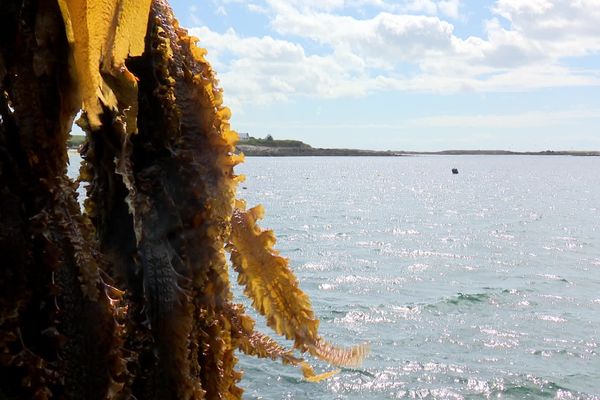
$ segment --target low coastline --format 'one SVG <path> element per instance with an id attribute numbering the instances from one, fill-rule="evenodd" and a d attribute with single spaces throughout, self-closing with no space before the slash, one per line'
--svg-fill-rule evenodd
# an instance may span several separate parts
<path id="1" fill-rule="evenodd" d="M 575 150 L 561 151 L 553 151 L 549 150 L 536 152 L 532 151 L 524 152 L 520 152 L 504 150 L 455 150 L 433 151 L 401 151 L 385 150 L 387 151 L 335 148 L 316 148 L 299 141 L 292 146 L 287 146 L 287 142 L 295 142 L 293 141 L 281 141 L 273 140 L 271 144 L 267 143 L 258 145 L 241 142 L 236 146 L 238 152 L 242 153 L 248 157 L 288 157 L 321 156 L 388 157 L 416 156 L 429 155 L 502 155 L 553 156 L 572 156 L 595 157 L 600 156 L 600 151 L 579 151 Z M 78 148 L 83 142 L 83 136 L 75 136 L 70 141 L 68 146 L 69 154 L 72 155 L 78 153 Z"/>
<path id="2" fill-rule="evenodd" d="M 383 156 L 401 156 L 405 155 L 400 152 L 390 151 L 362 150 L 356 149 L 334 149 L 306 147 L 275 147 L 261 146 L 238 144 L 236 147 L 238 151 L 249 157 L 256 156 L 276 157 L 297 156 Z"/>
<path id="3" fill-rule="evenodd" d="M 287 157 L 310 156 L 357 156 L 386 157 L 414 156 L 425 155 L 521 155 L 544 156 L 582 156 L 589 157 L 600 156 L 600 151 L 551 151 L 529 152 L 519 152 L 500 150 L 449 150 L 434 152 L 392 151 L 384 151 L 349 149 L 336 149 L 305 147 L 273 147 L 237 144 L 237 150 L 246 156 L 251 157 L 259 156 L 266 157 Z"/>

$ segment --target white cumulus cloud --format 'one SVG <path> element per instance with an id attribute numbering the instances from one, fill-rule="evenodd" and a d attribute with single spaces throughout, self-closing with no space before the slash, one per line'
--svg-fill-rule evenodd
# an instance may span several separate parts
<path id="1" fill-rule="evenodd" d="M 459 18 L 463 4 L 458 0 L 409 0 L 392 4 L 381 0 L 268 0 L 252 3 L 252 9 L 269 17 L 272 36 L 244 37 L 232 29 L 219 33 L 205 27 L 191 28 L 192 34 L 201 38 L 201 45 L 208 48 L 210 60 L 215 63 L 229 103 L 281 101 L 296 96 L 332 97 L 357 96 L 384 90 L 439 92 L 481 91 L 520 91 L 551 87 L 600 85 L 600 72 L 570 68 L 564 59 L 600 53 L 600 0 L 497 0 L 492 7 L 493 18 L 485 22 L 485 35 L 458 38 L 451 20 Z M 368 17 L 360 18 L 346 11 L 367 4 L 378 12 Z M 315 45 L 320 49 L 312 54 L 307 50 Z"/>

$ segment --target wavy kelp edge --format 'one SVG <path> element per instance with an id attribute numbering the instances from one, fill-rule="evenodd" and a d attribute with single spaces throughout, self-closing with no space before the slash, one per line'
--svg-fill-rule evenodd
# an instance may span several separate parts
<path id="1" fill-rule="evenodd" d="M 252 301 L 253 307 L 266 318 L 267 325 L 277 333 L 294 341 L 294 347 L 334 365 L 350 367 L 359 365 L 368 353 L 368 345 L 364 344 L 348 348 L 340 348 L 325 341 L 318 333 L 318 321 L 315 317 L 308 297 L 299 287 L 298 282 L 289 265 L 289 261 L 273 248 L 275 241 L 274 233 L 270 230 L 262 230 L 257 224 L 257 220 L 262 219 L 265 209 L 260 205 L 246 211 L 244 201 L 238 201 L 232 219 L 232 230 L 228 248 L 233 266 L 238 275 L 238 283 L 244 287 L 244 292 Z"/>

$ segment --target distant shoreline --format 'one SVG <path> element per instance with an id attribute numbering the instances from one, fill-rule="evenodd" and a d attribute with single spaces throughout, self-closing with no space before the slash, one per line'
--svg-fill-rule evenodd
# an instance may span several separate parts
<path id="1" fill-rule="evenodd" d="M 335 149 L 304 147 L 273 147 L 237 144 L 237 150 L 241 152 L 246 156 L 251 157 L 261 156 L 266 157 L 331 156 L 361 156 L 384 157 L 418 156 L 421 155 L 521 155 L 544 156 L 580 156 L 589 157 L 600 156 L 600 151 L 551 151 L 529 152 L 519 152 L 500 150 L 449 150 L 434 152 L 392 151 L 358 150 L 359 149 Z"/>
<path id="2" fill-rule="evenodd" d="M 395 156 L 404 156 L 400 152 L 368 150 L 348 149 L 328 149 L 308 147 L 275 147 L 248 145 L 239 144 L 235 147 L 246 156 L 263 156 L 274 157 L 297 156 Z"/>
<path id="3" fill-rule="evenodd" d="M 300 141 L 283 140 L 275 140 L 267 141 L 254 139 L 260 144 L 244 144 L 244 142 L 239 142 L 236 148 L 238 152 L 242 152 L 245 156 L 252 157 L 260 156 L 265 157 L 291 157 L 314 156 L 346 156 L 395 157 L 429 155 L 511 155 L 552 156 L 572 156 L 595 157 L 600 156 L 600 151 L 553 151 L 549 150 L 534 152 L 521 152 L 502 150 L 452 150 L 419 152 L 415 151 L 395 151 L 389 150 L 385 151 L 335 148 L 314 148 Z M 72 136 L 68 144 L 68 148 L 70 152 L 77 151 L 84 140 L 84 136 Z"/>

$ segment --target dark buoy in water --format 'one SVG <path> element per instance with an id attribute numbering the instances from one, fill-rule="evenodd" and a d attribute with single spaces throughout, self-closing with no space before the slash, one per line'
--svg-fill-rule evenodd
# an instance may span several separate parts
<path id="1" fill-rule="evenodd" d="M 457 168 L 452 168 L 452 173 L 454 174 L 458 174 L 459 172 Z"/>

